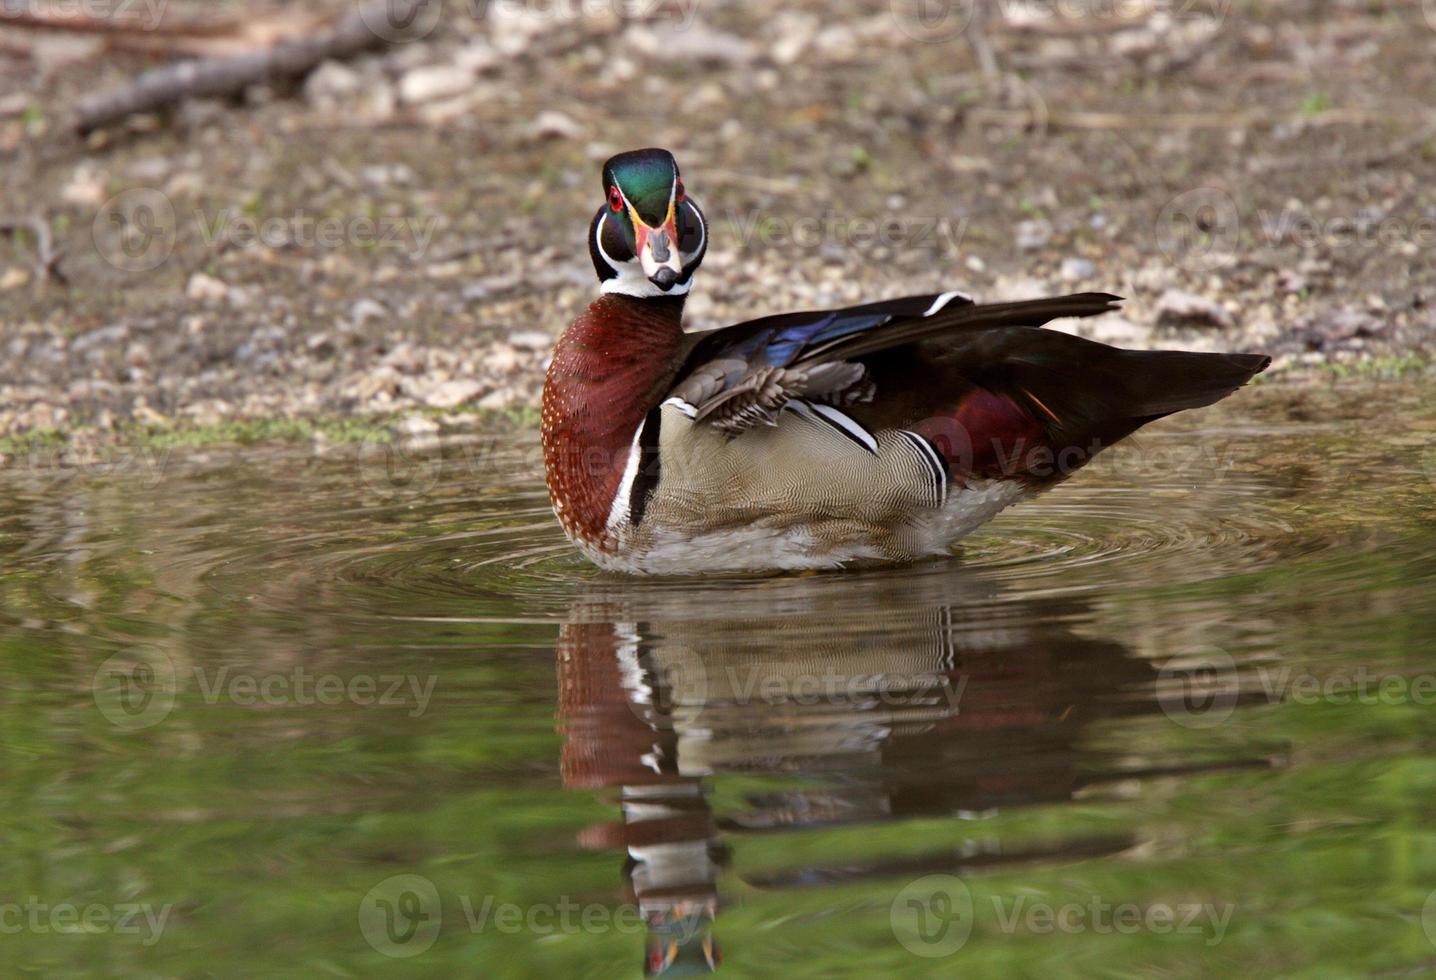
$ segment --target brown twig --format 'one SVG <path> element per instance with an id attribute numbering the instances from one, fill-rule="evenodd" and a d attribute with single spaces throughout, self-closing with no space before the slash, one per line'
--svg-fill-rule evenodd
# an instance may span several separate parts
<path id="1" fill-rule="evenodd" d="M 1361 155 L 1347 162 L 1354 165 L 1369 167 L 1381 166 L 1405 156 L 1418 149 L 1436 136 L 1436 121 L 1428 123 L 1413 134 L 1384 149 Z"/>
<path id="2" fill-rule="evenodd" d="M 1388 121 L 1389 117 L 1360 110 L 1335 109 L 1312 114 L 1275 117 L 1255 112 L 1206 112 L 1151 114 L 1132 114 L 1096 111 L 1053 111 L 1048 118 L 1048 126 L 1053 129 L 1098 130 L 1161 129 L 1237 129 L 1275 125 L 1290 122 L 1312 127 L 1351 125 L 1366 125 Z M 969 113 L 975 121 L 1021 126 L 1029 121 L 1028 114 L 1018 111 L 975 106 Z"/>
<path id="3" fill-rule="evenodd" d="M 1387 146 L 1364 153 L 1354 154 L 1343 153 L 1337 161 L 1326 160 L 1309 155 L 1270 159 L 1259 164 L 1256 168 L 1258 172 L 1284 171 L 1326 167 L 1339 165 L 1351 169 L 1380 167 L 1395 161 L 1419 149 L 1429 141 L 1436 139 L 1436 121 L 1430 121 L 1409 136 Z"/>
<path id="4" fill-rule="evenodd" d="M 30 45 L 12 41 L 5 37 L 0 37 L 0 56 L 28 60 L 32 58 L 34 53 Z"/>
<path id="5" fill-rule="evenodd" d="M 1144 26 L 1144 19 L 1139 18 L 1055 17 L 1044 20 L 1030 21 L 1014 21 L 1002 16 L 992 20 L 992 29 L 999 32 L 1040 37 L 1079 37 L 1107 35 Z"/>
<path id="6" fill-rule="evenodd" d="M 65 246 L 56 246 L 49 223 L 39 214 L 23 217 L 0 216 L 0 234 L 12 238 L 17 232 L 27 231 L 34 237 L 37 256 L 34 272 L 37 282 L 52 281 L 65 286 L 69 281 L 59 266 L 65 255 Z"/>
<path id="7" fill-rule="evenodd" d="M 989 82 L 999 78 L 1002 73 L 998 65 L 997 58 L 990 38 L 987 32 L 987 23 L 989 19 L 989 6 L 985 0 L 978 0 L 971 8 L 971 15 L 965 31 L 965 35 L 973 52 L 983 76 Z"/>
<path id="8" fill-rule="evenodd" d="M 410 23 L 429 0 L 372 0 L 368 5 L 342 18 L 331 27 L 311 36 L 285 39 L 268 46 L 228 56 L 186 61 L 147 72 L 117 91 L 90 96 L 79 103 L 72 125 L 77 132 L 84 134 L 134 114 L 158 110 L 192 98 L 234 96 L 253 84 L 301 77 L 326 60 L 347 58 L 389 42 L 369 25 L 380 23 Z"/>
<path id="9" fill-rule="evenodd" d="M 198 37 L 215 36 L 233 33 L 240 28 L 239 22 L 232 20 L 197 20 L 164 24 L 144 22 L 134 18 L 115 17 L 111 18 L 95 17 L 77 13 L 43 13 L 30 10 L 16 10 L 0 7 L 0 25 L 23 29 L 92 34 L 165 34 Z"/>

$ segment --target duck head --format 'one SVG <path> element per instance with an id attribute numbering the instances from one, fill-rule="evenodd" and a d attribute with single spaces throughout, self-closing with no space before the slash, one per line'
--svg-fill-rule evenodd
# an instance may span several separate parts
<path id="1" fill-rule="evenodd" d="M 620 153 L 603 164 L 604 205 L 596 213 L 589 230 L 589 248 L 601 285 L 601 292 L 640 297 L 682 296 L 691 288 L 692 275 L 704 257 L 707 241 L 706 224 L 701 210 L 687 194 L 674 156 L 665 149 L 651 148 Z"/>

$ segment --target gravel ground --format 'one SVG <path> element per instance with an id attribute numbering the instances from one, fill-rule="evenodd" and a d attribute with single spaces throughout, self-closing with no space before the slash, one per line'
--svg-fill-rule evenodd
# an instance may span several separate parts
<path id="1" fill-rule="evenodd" d="M 1275 373 L 1303 379 L 1354 369 L 1421 370 L 1436 345 L 1436 110 L 1436 2 L 1254 3 L 1004 2 L 985 8 L 984 29 L 959 2 L 922 21 L 919 0 L 787 5 L 778 15 L 754 1 L 452 0 L 426 37 L 319 70 L 298 86 L 254 89 L 235 102 L 197 102 L 80 140 L 65 133 L 66 111 L 81 94 L 118 85 L 153 61 L 82 35 L 0 34 L 0 215 L 40 215 L 66 249 L 63 285 L 38 276 L 32 235 L 0 238 L 0 435 L 207 426 L 238 420 L 370 416 L 387 419 L 535 405 L 549 343 L 597 290 L 583 235 L 600 198 L 598 163 L 618 149 L 663 144 L 679 155 L 689 190 L 708 212 L 713 240 L 689 312 L 704 327 L 771 312 L 958 287 L 992 300 L 1098 288 L 1127 296 L 1124 312 L 1073 328 L 1119 345 L 1262 350 L 1276 355 Z M 165 17 L 247 15 L 256 26 L 297 6 L 170 0 Z M 348 7 L 332 1 L 299 7 L 311 16 L 337 15 Z"/>

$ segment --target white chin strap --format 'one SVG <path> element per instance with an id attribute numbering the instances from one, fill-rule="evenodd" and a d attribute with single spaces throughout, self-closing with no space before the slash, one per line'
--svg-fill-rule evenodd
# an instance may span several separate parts
<path id="1" fill-rule="evenodd" d="M 649 298 L 686 295 L 692 287 L 692 278 L 675 284 L 666 291 L 661 289 L 644 276 L 640 264 L 636 261 L 616 267 L 619 273 L 617 277 L 603 280 L 600 286 L 600 294 L 616 294 L 642 298 Z"/>
<path id="2" fill-rule="evenodd" d="M 643 271 L 641 261 L 636 257 L 626 262 L 618 262 L 609 255 L 603 245 L 602 232 L 604 220 L 595 225 L 595 244 L 600 255 L 606 264 L 617 271 L 617 277 L 601 280 L 600 294 L 615 294 L 643 298 L 686 295 L 691 288 L 693 279 L 691 273 L 686 280 L 676 283 L 666 291 L 661 289 L 650 281 Z M 700 247 L 692 253 L 678 253 L 683 266 L 686 270 L 690 265 L 692 258 L 701 254 L 706 243 L 706 227 L 702 227 L 703 237 Z M 677 248 L 676 241 L 672 247 Z"/>

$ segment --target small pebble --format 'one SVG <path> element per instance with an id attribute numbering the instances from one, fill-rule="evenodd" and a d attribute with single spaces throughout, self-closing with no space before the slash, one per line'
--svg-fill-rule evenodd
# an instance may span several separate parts
<path id="1" fill-rule="evenodd" d="M 1059 275 L 1065 282 L 1076 282 L 1093 278 L 1096 270 L 1094 265 L 1091 261 L 1081 258 L 1066 258 L 1061 263 Z"/>
<path id="2" fill-rule="evenodd" d="M 1052 223 L 1044 219 L 1020 221 L 1016 229 L 1016 244 L 1019 249 L 1027 252 L 1040 250 L 1050 242 L 1053 235 L 1053 228 Z"/>

